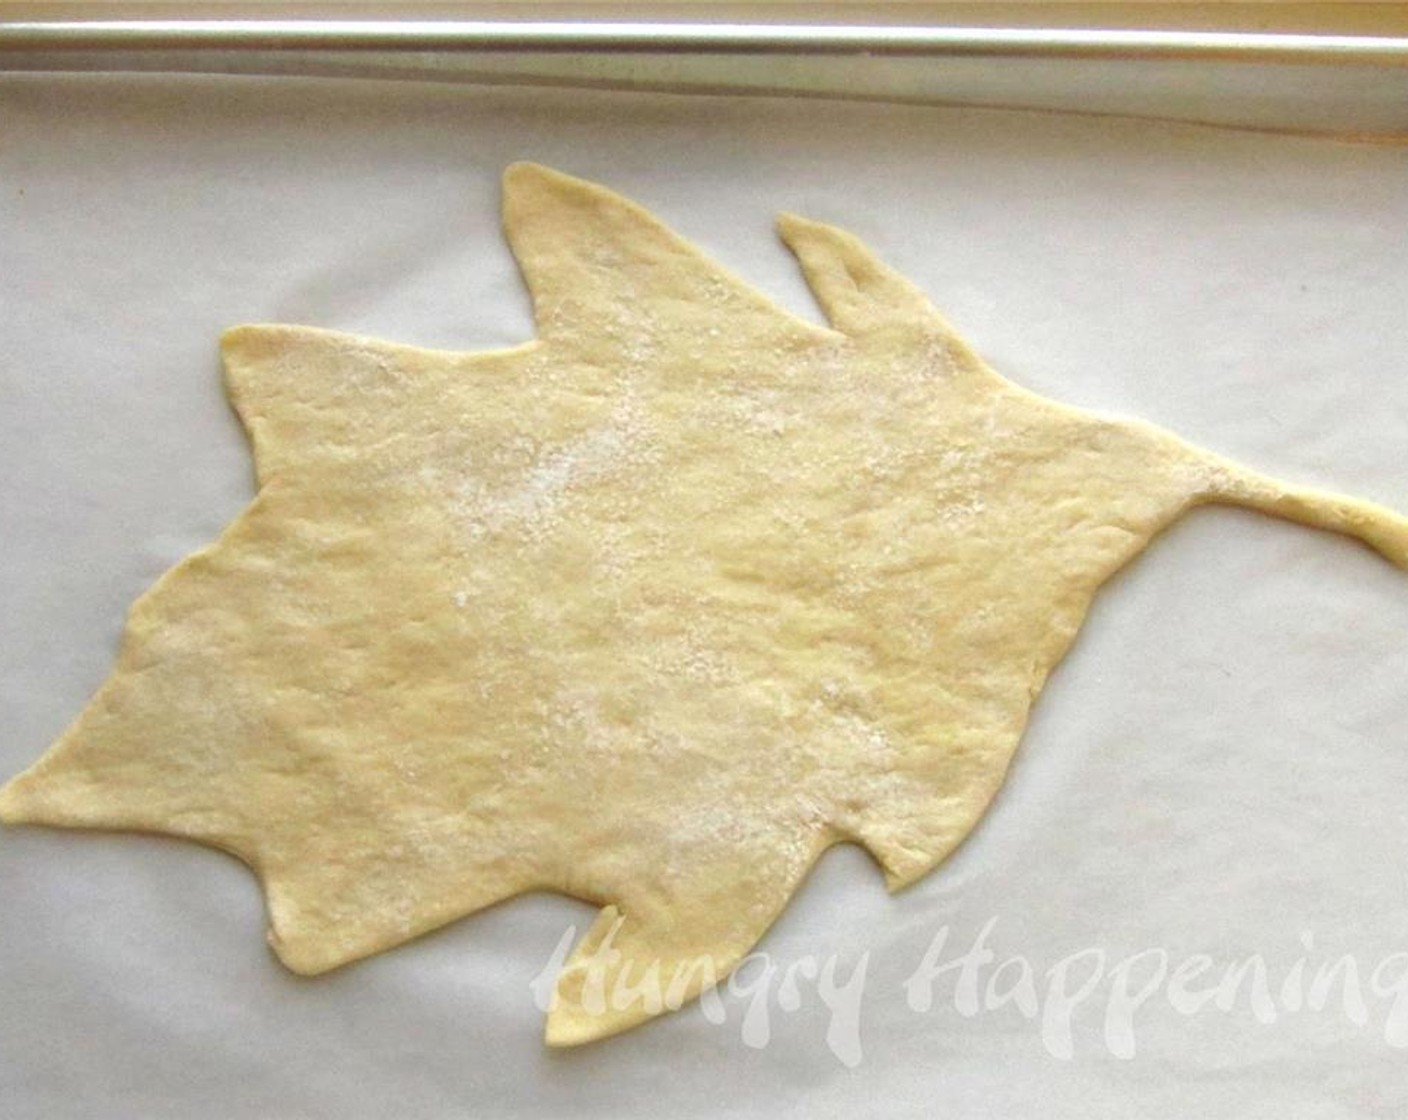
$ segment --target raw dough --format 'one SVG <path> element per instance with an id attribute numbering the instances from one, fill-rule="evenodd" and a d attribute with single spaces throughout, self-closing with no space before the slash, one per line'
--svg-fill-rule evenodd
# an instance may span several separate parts
<path id="1" fill-rule="evenodd" d="M 50 752 L 0 792 L 3 821 L 165 831 L 233 851 L 263 878 L 276 953 L 298 973 L 334 969 L 528 889 L 558 890 L 604 907 L 561 975 L 547 1040 L 571 1045 L 618 1032 L 722 978 L 765 932 L 823 849 L 845 839 L 867 846 L 896 890 L 928 872 L 967 835 L 997 790 L 1044 679 L 1072 641 L 1095 590 L 1172 520 L 1198 502 L 1238 503 L 1358 537 L 1408 566 L 1408 522 L 1369 504 L 1279 485 L 1139 422 L 1095 416 L 1046 401 L 1003 380 L 968 349 L 918 292 L 843 231 L 789 216 L 779 225 L 834 329 L 790 316 L 618 195 L 542 168 L 518 164 L 506 174 L 505 228 L 533 296 L 539 339 L 510 351 L 439 353 L 302 327 L 242 326 L 222 338 L 230 395 L 253 441 L 260 492 L 217 543 L 178 565 L 133 607 L 115 672 Z M 623 1001 L 622 976 L 643 992 Z"/>

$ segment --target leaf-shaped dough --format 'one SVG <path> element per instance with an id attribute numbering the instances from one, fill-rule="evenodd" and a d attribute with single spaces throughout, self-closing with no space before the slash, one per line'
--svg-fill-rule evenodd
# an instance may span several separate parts
<path id="1" fill-rule="evenodd" d="M 568 1045 L 615 1033 L 723 977 L 763 934 L 824 848 L 850 838 L 868 846 L 895 889 L 928 872 L 969 833 L 1001 782 L 1037 692 L 1074 637 L 1095 590 L 1191 505 L 1229 501 L 1361 537 L 1401 566 L 1408 562 L 1408 523 L 1381 508 L 1272 482 L 1143 424 L 1087 414 L 1044 400 L 1005 381 L 971 352 L 917 290 L 844 232 L 792 217 L 780 225 L 835 329 L 805 324 L 744 285 L 634 205 L 601 188 L 526 164 L 508 171 L 505 227 L 534 297 L 539 340 L 513 350 L 467 355 L 425 351 L 301 327 L 238 327 L 222 344 L 232 397 L 253 441 L 261 486 L 255 501 L 214 545 L 177 566 L 134 606 L 114 674 L 47 755 L 0 791 L 4 821 L 165 831 L 229 849 L 257 869 L 268 892 L 272 944 L 289 967 L 312 974 L 375 953 L 518 892 L 548 888 L 602 904 L 602 916 L 562 972 L 548 1040 Z"/>

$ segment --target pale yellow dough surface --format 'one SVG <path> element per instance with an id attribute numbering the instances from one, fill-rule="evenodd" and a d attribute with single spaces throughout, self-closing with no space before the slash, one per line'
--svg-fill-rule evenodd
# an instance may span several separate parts
<path id="1" fill-rule="evenodd" d="M 259 495 L 215 544 L 177 566 L 133 607 L 115 672 L 72 726 L 35 766 L 0 790 L 4 821 L 168 832 L 231 850 L 258 871 L 267 893 L 273 947 L 291 969 L 313 974 L 379 951 L 523 891 L 549 889 L 601 904 L 603 913 L 562 973 L 548 1041 L 568 1045 L 612 1034 L 658 1012 L 656 1001 L 610 999 L 617 980 L 657 977 L 670 1005 L 722 977 L 759 940 L 825 847 L 852 839 L 872 851 L 894 889 L 925 875 L 969 833 L 1000 785 L 1034 700 L 1103 582 L 1195 503 L 1239 503 L 1361 537 L 1400 565 L 1408 563 L 1408 522 L 1376 506 L 1271 482 L 1145 424 L 1087 414 L 1037 397 L 1002 379 L 968 349 L 917 290 L 839 230 L 788 216 L 779 225 L 833 327 L 820 328 L 784 312 L 633 205 L 604 188 L 525 164 L 505 176 L 505 229 L 533 296 L 538 339 L 511 351 L 439 353 L 297 326 L 240 326 L 222 339 L 230 395 L 254 443 Z"/>

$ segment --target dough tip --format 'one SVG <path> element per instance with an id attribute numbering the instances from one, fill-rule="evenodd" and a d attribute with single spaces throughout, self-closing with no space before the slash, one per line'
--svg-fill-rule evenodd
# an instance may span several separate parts
<path id="1" fill-rule="evenodd" d="M 22 786 L 19 779 L 15 779 L 0 787 L 0 824 L 13 825 L 33 822 L 31 815 L 32 805 L 30 800 L 24 796 Z"/>

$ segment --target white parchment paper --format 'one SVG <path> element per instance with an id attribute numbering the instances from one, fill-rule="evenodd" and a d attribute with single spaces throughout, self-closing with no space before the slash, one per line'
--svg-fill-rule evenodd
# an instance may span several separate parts
<path id="1" fill-rule="evenodd" d="M 727 1116 L 1401 1116 L 1407 1104 L 1408 894 L 1408 578 L 1356 544 L 1239 511 L 1201 511 L 1174 528 L 1104 591 L 1076 647 L 1047 687 L 1007 785 L 973 839 L 923 884 L 890 898 L 865 854 L 842 848 L 826 858 L 709 1020 L 697 1007 L 579 1052 L 547 1052 L 530 986 L 570 926 L 584 930 L 590 908 L 551 896 L 520 899 L 327 978 L 297 979 L 269 954 L 254 877 L 227 856 L 168 839 L 11 828 L 0 833 L 0 1115 L 15 1118 L 343 1118 Z M 880 106 L 302 81 L 26 77 L 0 82 L 0 777 L 25 768 L 76 713 L 109 669 L 126 608 L 165 568 L 215 536 L 252 494 L 252 465 L 220 389 L 216 335 L 239 321 L 295 321 L 445 349 L 502 346 L 529 336 L 528 304 L 498 228 L 499 173 L 513 159 L 535 159 L 623 190 L 792 309 L 816 314 L 770 223 L 782 208 L 848 226 L 920 285 L 1003 373 L 1054 398 L 1145 417 L 1264 470 L 1408 508 L 1408 149 L 1098 119 Z"/>

